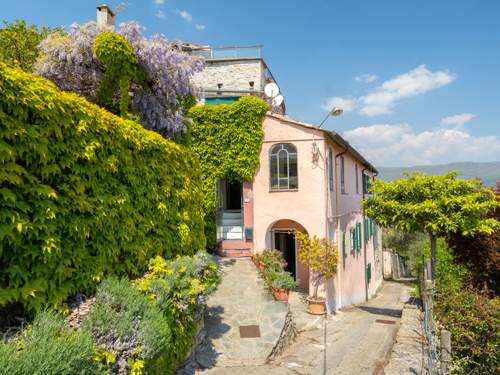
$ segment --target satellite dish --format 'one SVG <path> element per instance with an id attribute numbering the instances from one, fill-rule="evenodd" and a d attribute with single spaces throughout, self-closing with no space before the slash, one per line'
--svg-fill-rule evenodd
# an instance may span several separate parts
<path id="1" fill-rule="evenodd" d="M 267 97 L 272 98 L 276 97 L 279 93 L 280 91 L 278 86 L 276 83 L 270 82 L 272 83 L 268 83 L 264 88 L 264 93 L 265 93 Z"/>
<path id="2" fill-rule="evenodd" d="M 281 95 L 279 95 L 275 97 L 272 100 L 272 102 L 273 106 L 277 107 L 281 105 L 284 99 L 285 98 Z"/>

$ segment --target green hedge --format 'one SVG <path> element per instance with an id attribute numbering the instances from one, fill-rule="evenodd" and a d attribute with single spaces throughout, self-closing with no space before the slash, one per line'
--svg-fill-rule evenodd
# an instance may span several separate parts
<path id="1" fill-rule="evenodd" d="M 262 127 L 262 123 L 268 107 L 264 100 L 251 96 L 246 96 L 231 104 L 196 106 L 191 108 L 188 113 L 193 123 L 189 125 L 186 143 L 199 157 L 201 164 L 203 184 L 207 242 L 209 247 L 214 247 L 216 240 L 216 186 L 219 179 L 243 182 L 252 180 L 255 172 L 259 165 L 259 159 L 264 133 Z"/>
<path id="2" fill-rule="evenodd" d="M 18 301 L 30 310 L 36 310 L 45 304 L 59 306 L 70 293 L 92 290 L 96 283 L 108 275 L 124 275 L 137 274 L 144 270 L 150 256 L 159 255 L 169 258 L 178 254 L 192 254 L 205 246 L 202 198 L 199 164 L 188 150 L 133 122 L 121 119 L 76 95 L 58 91 L 52 83 L 0 64 L 0 270 L 0 306 Z"/>

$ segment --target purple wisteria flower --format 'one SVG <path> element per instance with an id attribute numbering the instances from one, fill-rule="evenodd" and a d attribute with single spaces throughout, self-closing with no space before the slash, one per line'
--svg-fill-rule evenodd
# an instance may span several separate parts
<path id="1" fill-rule="evenodd" d="M 198 93 L 191 80 L 193 74 L 203 69 L 203 60 L 183 52 L 174 44 L 169 42 L 164 35 L 155 35 L 148 39 L 141 35 L 141 26 L 136 22 L 120 23 L 117 32 L 131 44 L 139 66 L 143 69 L 147 77 L 144 82 L 132 84 L 130 90 L 132 111 L 139 116 L 140 121 L 144 127 L 172 137 L 178 136 L 184 129 L 184 115 L 181 103 L 186 96 L 191 95 L 198 97 Z M 98 32 L 113 31 L 109 28 L 99 28 L 94 21 L 81 25 L 72 23 L 67 33 L 53 33 L 41 42 L 42 56 L 35 65 L 35 73 L 52 81 L 62 90 L 78 93 L 91 101 L 95 101 L 99 85 L 104 75 L 105 67 L 97 61 L 91 50 Z"/>

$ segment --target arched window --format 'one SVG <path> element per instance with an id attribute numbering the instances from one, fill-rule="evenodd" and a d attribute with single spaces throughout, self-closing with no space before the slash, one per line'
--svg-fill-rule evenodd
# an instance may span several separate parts
<path id="1" fill-rule="evenodd" d="M 291 144 L 276 144 L 271 148 L 270 157 L 270 190 L 283 190 L 296 189 L 298 188 L 297 165 L 297 151 L 295 146 Z"/>

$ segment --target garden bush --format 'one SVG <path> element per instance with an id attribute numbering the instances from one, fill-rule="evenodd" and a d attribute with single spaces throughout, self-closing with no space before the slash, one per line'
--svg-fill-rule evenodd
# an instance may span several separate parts
<path id="1" fill-rule="evenodd" d="M 142 278 L 136 280 L 132 283 L 127 280 L 107 280 L 100 285 L 96 296 L 96 300 L 89 314 L 82 323 L 83 331 L 91 334 L 98 349 L 99 358 L 104 362 L 108 362 L 112 373 L 143 372 L 149 374 L 170 374 L 185 357 L 191 347 L 202 312 L 206 304 L 206 297 L 214 291 L 219 281 L 219 277 L 216 264 L 206 252 L 199 252 L 193 257 L 181 257 L 172 261 L 167 261 L 159 256 L 150 260 L 148 273 Z"/>
<path id="2" fill-rule="evenodd" d="M 170 258 L 178 254 L 193 254 L 205 245 L 200 166 L 189 150 L 141 127 L 138 123 L 121 119 L 76 95 L 59 91 L 48 81 L 0 64 L 0 227 L 0 306 L 18 302 L 33 312 L 46 304 L 60 306 L 70 293 L 92 291 L 97 283 L 109 275 L 126 276 L 143 272 L 150 257 L 157 255 Z"/>
<path id="3" fill-rule="evenodd" d="M 94 355 L 92 339 L 88 334 L 75 332 L 67 325 L 62 316 L 53 311 L 42 311 L 37 316 L 32 324 L 17 337 L 6 342 L 0 340 L 0 375 L 56 375 L 85 374 L 92 375 L 106 373 L 106 369 L 94 360 Z"/>
<path id="4" fill-rule="evenodd" d="M 457 262 L 453 250 L 449 248 L 444 240 L 437 240 L 436 284 L 436 294 L 434 308 L 434 312 L 437 319 L 442 326 L 451 332 L 452 343 L 453 373 L 458 374 L 500 374 L 500 334 L 498 328 L 500 324 L 500 297 L 489 298 L 488 292 L 472 288 L 471 277 L 474 271 Z M 430 255 L 430 247 L 428 243 L 423 250 L 424 256 L 428 259 Z M 417 263 L 421 268 L 421 260 Z"/>

